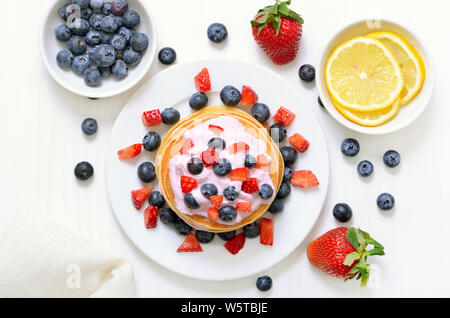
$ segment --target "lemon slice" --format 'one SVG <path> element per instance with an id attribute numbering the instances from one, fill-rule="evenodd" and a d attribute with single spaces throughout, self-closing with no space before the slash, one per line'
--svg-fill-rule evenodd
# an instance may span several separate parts
<path id="1" fill-rule="evenodd" d="M 404 81 L 404 87 L 401 93 L 401 105 L 405 105 L 409 101 L 420 91 L 423 85 L 425 77 L 425 67 L 423 61 L 417 51 L 402 37 L 392 32 L 386 32 L 377 32 L 371 33 L 366 36 L 380 41 L 389 49 L 396 59 L 401 69 Z"/>
<path id="2" fill-rule="evenodd" d="M 380 41 L 367 37 L 357 37 L 341 45 L 332 53 L 327 62 L 325 71 L 326 83 L 331 96 L 343 107 L 351 110 L 360 111 L 371 111 L 383 109 L 393 105 L 400 95 L 404 85 L 401 69 L 392 53 Z"/>

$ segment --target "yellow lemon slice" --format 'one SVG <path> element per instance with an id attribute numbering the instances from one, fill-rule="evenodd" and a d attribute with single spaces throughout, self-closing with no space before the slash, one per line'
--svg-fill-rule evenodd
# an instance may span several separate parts
<path id="1" fill-rule="evenodd" d="M 422 59 L 414 47 L 409 44 L 404 38 L 392 32 L 386 32 L 377 32 L 371 33 L 366 36 L 380 41 L 389 49 L 396 59 L 400 67 L 404 81 L 404 87 L 401 93 L 401 105 L 405 105 L 409 101 L 420 91 L 423 85 L 425 77 L 425 67 Z"/>
<path id="2" fill-rule="evenodd" d="M 367 37 L 357 37 L 337 47 L 328 59 L 325 71 L 326 83 L 331 96 L 343 107 L 351 110 L 360 111 L 371 111 L 383 109 L 393 105 L 400 95 L 404 85 L 403 78 L 400 67 L 393 55 L 384 44 L 377 40 Z"/>

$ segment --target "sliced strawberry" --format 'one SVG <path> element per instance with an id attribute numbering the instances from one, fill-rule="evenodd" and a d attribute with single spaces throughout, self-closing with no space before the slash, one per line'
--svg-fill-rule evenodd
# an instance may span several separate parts
<path id="1" fill-rule="evenodd" d="M 251 194 L 259 191 L 258 180 L 255 178 L 249 178 L 249 179 L 243 182 L 241 188 L 241 189 L 243 192 Z"/>
<path id="2" fill-rule="evenodd" d="M 272 246 L 273 244 L 273 220 L 266 218 L 261 218 L 260 223 L 260 243 L 264 245 L 268 245 Z"/>
<path id="3" fill-rule="evenodd" d="M 241 95 L 241 105 L 244 106 L 254 106 L 258 101 L 258 96 L 252 88 L 248 86 L 243 85 Z"/>
<path id="4" fill-rule="evenodd" d="M 188 151 L 194 147 L 194 143 L 193 143 L 192 139 L 186 139 L 184 143 L 179 152 L 181 153 L 179 154 L 188 154 Z"/>
<path id="5" fill-rule="evenodd" d="M 219 154 L 212 148 L 208 148 L 207 150 L 201 153 L 201 158 L 203 163 L 205 167 L 209 167 L 219 162 Z"/>
<path id="6" fill-rule="evenodd" d="M 146 187 L 148 188 L 145 188 L 137 190 L 133 190 L 131 193 L 132 201 L 135 208 L 139 210 L 147 199 L 152 189 L 151 187 Z"/>
<path id="7" fill-rule="evenodd" d="M 216 125 L 209 125 L 209 130 L 213 131 L 215 134 L 219 135 L 225 130 L 221 127 Z"/>
<path id="8" fill-rule="evenodd" d="M 216 223 L 219 217 L 219 209 L 217 208 L 209 208 L 207 212 L 209 218 L 211 222 Z"/>
<path id="9" fill-rule="evenodd" d="M 244 181 L 248 179 L 248 175 L 249 169 L 246 167 L 242 167 L 244 168 L 239 168 L 231 170 L 229 177 L 231 181 Z"/>
<path id="10" fill-rule="evenodd" d="M 299 171 L 295 171 L 292 176 L 291 181 L 292 185 L 297 186 L 301 188 L 309 188 L 314 187 L 319 185 L 319 182 L 317 178 L 314 174 L 314 173 L 308 170 L 301 170 Z"/>
<path id="11" fill-rule="evenodd" d="M 152 206 L 150 205 L 145 209 L 144 214 L 145 227 L 148 229 L 155 228 L 157 225 L 158 208 L 156 206 Z"/>
<path id="12" fill-rule="evenodd" d="M 273 117 L 274 121 L 286 127 L 287 127 L 292 123 L 296 116 L 295 114 L 286 108 L 282 106 L 281 106 Z"/>
<path id="13" fill-rule="evenodd" d="M 120 160 L 129 159 L 129 158 L 133 158 L 140 154 L 142 150 L 142 144 L 138 143 L 139 144 L 134 144 L 128 147 L 118 151 L 118 156 Z"/>
<path id="14" fill-rule="evenodd" d="M 185 252 L 203 252 L 202 248 L 198 240 L 194 234 L 192 233 L 190 233 L 185 240 L 179 247 L 177 250 L 178 253 Z"/>
<path id="15" fill-rule="evenodd" d="M 212 89 L 211 88 L 210 76 L 207 68 L 205 66 L 199 74 L 195 76 L 195 80 L 194 78 L 196 88 L 199 92 L 203 93 L 208 91 Z"/>
<path id="16" fill-rule="evenodd" d="M 300 152 L 302 153 L 306 151 L 309 148 L 310 144 L 303 136 L 297 133 L 296 133 L 288 138 L 290 144 L 294 147 Z"/>
<path id="17" fill-rule="evenodd" d="M 180 181 L 181 188 L 183 193 L 189 193 L 198 186 L 197 180 L 191 177 L 187 176 L 181 176 Z"/>
<path id="18" fill-rule="evenodd" d="M 253 212 L 252 211 L 252 206 L 250 202 L 238 202 L 236 205 L 236 210 L 239 211 L 249 213 Z"/>
<path id="19" fill-rule="evenodd" d="M 154 109 L 156 110 L 147 111 L 142 114 L 142 120 L 144 125 L 147 126 L 157 126 L 161 124 L 162 122 L 162 117 L 159 109 Z"/>
<path id="20" fill-rule="evenodd" d="M 270 166 L 271 163 L 271 159 L 267 156 L 263 154 L 261 154 L 257 156 L 257 161 L 255 167 L 255 168 L 260 169 Z"/>
<path id="21" fill-rule="evenodd" d="M 240 233 L 233 238 L 224 245 L 227 250 L 232 254 L 234 255 L 236 254 L 244 247 L 245 243 L 245 235 L 242 233 Z"/>
<path id="22" fill-rule="evenodd" d="M 232 146 L 227 147 L 227 151 L 228 150 L 230 154 L 235 154 L 242 151 L 247 151 L 250 149 L 249 145 L 243 142 L 239 142 L 237 143 L 230 145 Z"/>
<path id="23" fill-rule="evenodd" d="M 212 195 L 214 196 L 210 196 L 210 200 L 214 207 L 218 209 L 221 207 L 223 200 L 223 196 L 221 195 Z"/>

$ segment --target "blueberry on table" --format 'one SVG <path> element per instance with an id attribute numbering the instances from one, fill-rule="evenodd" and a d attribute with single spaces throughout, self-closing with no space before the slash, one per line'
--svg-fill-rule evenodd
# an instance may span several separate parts
<path id="1" fill-rule="evenodd" d="M 114 64 L 111 69 L 113 74 L 118 78 L 121 79 L 127 77 L 128 73 L 128 67 L 126 63 L 122 60 L 118 59 Z"/>
<path id="2" fill-rule="evenodd" d="M 238 197 L 239 193 L 236 188 L 235 186 L 229 186 L 224 189 L 223 194 L 226 199 L 230 201 L 233 201 Z"/>
<path id="3" fill-rule="evenodd" d="M 159 215 L 162 222 L 167 225 L 171 226 L 175 225 L 175 224 L 179 218 L 176 214 L 176 213 L 171 210 L 171 209 L 167 207 L 159 210 Z"/>
<path id="4" fill-rule="evenodd" d="M 353 212 L 352 211 L 351 207 L 348 204 L 344 203 L 339 203 L 335 205 L 333 209 L 333 216 L 340 222 L 344 223 L 349 221 L 352 217 Z"/>
<path id="5" fill-rule="evenodd" d="M 75 55 L 82 55 L 87 49 L 87 45 L 85 41 L 82 37 L 75 35 L 74 34 L 68 41 L 68 49 Z"/>
<path id="6" fill-rule="evenodd" d="M 202 243 L 206 244 L 211 242 L 212 241 L 213 241 L 215 235 L 214 234 L 214 233 L 203 231 L 196 230 L 196 236 L 199 242 Z"/>
<path id="7" fill-rule="evenodd" d="M 124 13 L 128 11 L 128 4 L 126 0 L 113 0 L 111 10 L 112 13 L 118 16 L 122 16 Z"/>
<path id="8" fill-rule="evenodd" d="M 315 78 L 315 69 L 312 65 L 308 64 L 304 64 L 306 65 L 302 65 L 299 70 L 299 75 L 300 79 L 306 82 L 312 82 Z"/>
<path id="9" fill-rule="evenodd" d="M 120 35 L 116 34 L 111 38 L 111 44 L 116 51 L 123 51 L 125 48 L 127 44 L 126 38 Z"/>
<path id="10" fill-rule="evenodd" d="M 354 157 L 352 156 L 356 156 L 359 152 L 360 150 L 360 146 L 358 142 L 358 141 L 352 138 L 348 138 L 343 141 L 341 145 L 341 151 L 344 155 Z"/>
<path id="11" fill-rule="evenodd" d="M 86 9 L 89 6 L 90 2 L 90 0 L 72 0 L 72 4 L 75 4 L 79 6 L 81 10 L 82 9 Z"/>
<path id="12" fill-rule="evenodd" d="M 149 131 L 145 136 L 143 140 L 143 146 L 145 150 L 150 151 L 156 151 L 159 147 L 161 143 L 161 136 L 157 133 L 153 131 Z"/>
<path id="13" fill-rule="evenodd" d="M 200 206 L 192 194 L 193 193 L 187 193 L 184 197 L 184 202 L 188 208 L 193 209 L 199 209 L 200 207 Z"/>
<path id="14" fill-rule="evenodd" d="M 374 169 L 373 165 L 370 161 L 366 160 L 365 160 L 363 161 L 362 161 L 358 164 L 357 169 L 358 173 L 363 177 L 367 177 L 371 175 L 372 174 Z"/>
<path id="15" fill-rule="evenodd" d="M 180 115 L 179 111 L 173 108 L 166 108 L 161 114 L 163 123 L 168 125 L 172 125 L 176 123 L 180 120 Z"/>
<path id="16" fill-rule="evenodd" d="M 271 205 L 268 210 L 270 213 L 275 214 L 282 212 L 284 208 L 284 203 L 282 199 L 275 199 Z"/>
<path id="17" fill-rule="evenodd" d="M 259 277 L 256 282 L 256 286 L 258 289 L 259 290 L 264 292 L 269 290 L 271 289 L 273 284 L 272 279 L 268 276 L 261 276 L 263 277 Z"/>
<path id="18" fill-rule="evenodd" d="M 257 120 L 262 123 L 264 123 L 269 119 L 270 115 L 270 111 L 269 107 L 265 104 L 261 103 L 257 103 L 252 107 L 251 112 L 252 116 Z"/>
<path id="19" fill-rule="evenodd" d="M 240 91 L 236 88 L 230 85 L 227 85 L 222 89 L 220 93 L 220 97 L 223 103 L 227 106 L 235 106 L 239 104 L 241 100 L 241 95 Z"/>
<path id="20" fill-rule="evenodd" d="M 395 203 L 395 199 L 394 198 L 391 194 L 387 193 L 383 193 L 379 195 L 377 199 L 377 205 L 380 209 L 385 210 L 390 210 L 394 207 Z"/>
<path id="21" fill-rule="evenodd" d="M 260 228 L 258 224 L 259 223 L 254 222 L 244 226 L 243 231 L 245 237 L 250 238 L 254 238 L 258 236 L 260 232 Z"/>
<path id="22" fill-rule="evenodd" d="M 214 184 L 210 183 L 206 183 L 202 185 L 200 190 L 203 196 L 208 199 L 212 196 L 216 195 L 218 194 L 218 190 L 216 186 Z"/>
<path id="23" fill-rule="evenodd" d="M 285 127 L 282 125 L 278 123 L 271 125 L 269 133 L 271 137 L 275 142 L 280 143 L 285 139 L 287 135 L 287 131 Z"/>
<path id="24" fill-rule="evenodd" d="M 226 148 L 226 143 L 223 139 L 218 137 L 213 137 L 215 138 L 210 139 L 208 143 L 208 147 L 213 149 L 217 149 L 222 150 Z"/>
<path id="25" fill-rule="evenodd" d="M 68 41 L 71 36 L 71 32 L 69 28 L 65 25 L 59 25 L 59 26 L 55 28 L 55 35 L 58 40 L 63 41 Z"/>
<path id="26" fill-rule="evenodd" d="M 286 166 L 284 170 L 283 177 L 283 182 L 290 182 L 293 174 L 293 171 L 291 167 L 287 166 Z"/>
<path id="27" fill-rule="evenodd" d="M 94 30 L 92 30 L 88 32 L 85 39 L 86 43 L 90 46 L 93 47 L 97 45 L 101 44 L 101 35 L 98 31 Z"/>
<path id="28" fill-rule="evenodd" d="M 94 169 L 92 165 L 88 162 L 84 161 L 79 163 L 75 166 L 74 173 L 77 179 L 82 180 L 80 181 L 85 181 L 92 177 L 93 173 L 94 173 Z"/>
<path id="29" fill-rule="evenodd" d="M 176 232 L 181 235 L 187 235 L 192 232 L 192 227 L 185 222 L 185 221 L 178 217 L 178 219 L 176 220 L 174 225 L 175 227 Z"/>
<path id="30" fill-rule="evenodd" d="M 119 27 L 117 21 L 113 15 L 109 15 L 104 17 L 101 23 L 101 27 L 104 32 L 109 33 L 114 33 Z"/>
<path id="31" fill-rule="evenodd" d="M 144 50 L 148 47 L 149 42 L 148 38 L 145 34 L 141 33 L 136 33 L 134 34 L 133 34 L 130 40 L 130 44 L 132 49 L 136 51 L 140 52 Z"/>
<path id="32" fill-rule="evenodd" d="M 161 63 L 165 65 L 169 65 L 173 63 L 176 59 L 176 54 L 175 50 L 169 47 L 165 47 L 160 50 L 158 54 L 158 58 Z"/>
<path id="33" fill-rule="evenodd" d="M 138 25 L 140 22 L 140 17 L 138 13 L 136 11 L 132 10 L 127 10 L 123 16 L 123 22 L 126 27 L 131 29 Z"/>
<path id="34" fill-rule="evenodd" d="M 390 150 L 386 152 L 383 157 L 383 161 L 387 166 L 392 168 L 398 166 L 400 163 L 401 159 L 400 155 L 397 151 L 391 150 Z"/>
<path id="35" fill-rule="evenodd" d="M 56 57 L 57 63 L 61 68 L 65 68 L 70 67 L 73 61 L 74 57 L 74 56 L 71 51 L 64 49 L 60 51 L 59 51 Z"/>
<path id="36" fill-rule="evenodd" d="M 148 201 L 151 206 L 155 206 L 159 209 L 163 208 L 166 202 L 165 199 L 162 194 L 158 191 L 152 191 L 149 196 L 148 199 Z"/>
<path id="37" fill-rule="evenodd" d="M 207 35 L 210 40 L 216 43 L 218 43 L 222 42 L 227 38 L 228 34 L 228 32 L 226 28 L 223 24 L 219 23 L 213 23 L 208 27 L 207 31 Z"/>
<path id="38" fill-rule="evenodd" d="M 141 56 L 140 53 L 136 52 L 130 48 L 125 50 L 122 56 L 123 61 L 129 65 L 132 66 L 138 65 L 141 60 Z"/>
<path id="39" fill-rule="evenodd" d="M 287 146 L 283 146 L 280 150 L 282 156 L 285 164 L 289 166 L 295 164 L 295 163 L 297 159 L 297 152 L 293 147 Z"/>
<path id="40" fill-rule="evenodd" d="M 291 192 L 291 186 L 286 182 L 282 182 L 279 190 L 276 197 L 278 199 L 283 199 L 289 196 Z"/>
<path id="41" fill-rule="evenodd" d="M 201 158 L 197 157 L 193 157 L 188 161 L 187 166 L 188 171 L 193 175 L 197 175 L 201 173 L 202 172 L 204 167 L 202 162 Z"/>
<path id="42" fill-rule="evenodd" d="M 225 241 L 229 241 L 235 237 L 236 235 L 236 231 L 234 230 L 232 231 L 220 233 L 218 233 L 219 238 L 220 238 Z"/>
<path id="43" fill-rule="evenodd" d="M 100 73 L 97 69 L 93 68 L 89 68 L 85 70 L 83 77 L 86 85 L 92 87 L 96 87 L 100 85 L 102 80 L 102 77 Z"/>
<path id="44" fill-rule="evenodd" d="M 194 110 L 199 110 L 203 108 L 207 105 L 208 101 L 208 98 L 206 94 L 198 92 L 196 92 L 190 97 L 189 102 L 190 107 Z"/>
<path id="45" fill-rule="evenodd" d="M 253 156 L 249 154 L 248 153 L 245 157 L 244 162 L 244 166 L 250 169 L 254 168 L 257 162 L 257 159 Z"/>
<path id="46" fill-rule="evenodd" d="M 92 135 L 96 133 L 98 128 L 98 124 L 96 120 L 92 118 L 87 118 L 85 119 L 84 119 L 81 125 L 82 131 L 87 135 Z"/>
<path id="47" fill-rule="evenodd" d="M 84 55 L 80 55 L 75 57 L 72 63 L 72 69 L 76 74 L 83 75 L 87 68 L 91 66 L 91 63 L 89 57 Z"/>
<path id="48" fill-rule="evenodd" d="M 156 179 L 156 177 L 155 166 L 150 162 L 143 162 L 138 168 L 138 175 L 139 179 L 143 182 L 148 183 Z"/>
<path id="49" fill-rule="evenodd" d="M 217 163 L 213 165 L 213 169 L 214 173 L 218 176 L 223 177 L 227 175 L 231 172 L 232 168 L 231 162 L 228 159 L 224 158 L 220 158 L 218 162 L 219 163 Z"/>
<path id="50" fill-rule="evenodd" d="M 226 222 L 230 222 L 234 220 L 237 216 L 237 212 L 235 208 L 233 206 L 225 205 L 226 206 L 222 206 L 219 211 L 219 215 L 220 219 Z"/>
<path id="51" fill-rule="evenodd" d="M 90 0 L 90 7 L 95 10 L 101 10 L 104 4 L 104 0 Z"/>
<path id="52" fill-rule="evenodd" d="M 105 15 L 98 13 L 94 13 L 89 19 L 89 23 L 92 29 L 96 30 L 97 31 L 101 31 L 102 29 L 102 21 L 105 16 Z"/>
<path id="53" fill-rule="evenodd" d="M 267 199 L 271 198 L 273 195 L 273 188 L 268 184 L 264 184 L 260 186 L 260 190 L 259 194 L 261 198 L 266 200 Z"/>

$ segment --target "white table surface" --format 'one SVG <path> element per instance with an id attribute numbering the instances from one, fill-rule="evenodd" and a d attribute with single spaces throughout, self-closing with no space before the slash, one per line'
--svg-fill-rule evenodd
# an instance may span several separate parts
<path id="1" fill-rule="evenodd" d="M 297 76 L 299 65 L 317 62 L 318 53 L 326 38 L 348 22 L 366 17 L 391 19 L 413 30 L 428 46 L 435 64 L 435 90 L 429 107 L 415 123 L 398 133 L 378 137 L 355 134 L 334 121 L 316 104 L 317 94 L 314 84 L 310 86 L 310 93 L 304 96 L 304 103 L 311 107 L 323 126 L 330 150 L 331 174 L 329 194 L 320 219 L 308 237 L 307 242 L 339 224 L 332 218 L 332 207 L 339 202 L 348 202 L 355 212 L 351 223 L 368 231 L 386 247 L 386 256 L 370 259 L 381 268 L 381 282 L 379 288 L 360 288 L 357 282 L 346 282 L 329 277 L 311 267 L 306 258 L 306 243 L 302 244 L 285 260 L 265 272 L 274 279 L 274 288 L 263 296 L 255 287 L 256 276 L 232 282 L 210 282 L 194 280 L 177 275 L 159 266 L 139 252 L 123 233 L 110 208 L 105 185 L 105 150 L 113 124 L 120 111 L 137 87 L 120 96 L 94 101 L 74 95 L 58 85 L 47 72 L 41 60 L 38 48 L 39 28 L 43 14 L 51 0 L 33 1 L 2 1 L 3 12 L 7 12 L 0 21 L 3 42 L 0 52 L 0 102 L 1 170 L 0 193 L 0 234 L 4 232 L 16 213 L 23 210 L 52 218 L 101 247 L 114 251 L 126 257 L 134 264 L 138 297 L 257 297 L 261 296 L 294 297 L 450 296 L 448 287 L 450 277 L 446 272 L 450 264 L 450 253 L 446 250 L 449 230 L 450 171 L 448 141 L 450 134 L 450 72 L 448 34 L 444 29 L 450 7 L 448 1 L 386 0 L 293 1 L 292 7 L 305 18 L 304 33 L 298 59 L 285 66 L 274 66 L 260 51 L 252 39 L 249 21 L 258 8 L 270 4 L 272 0 L 197 0 L 147 1 L 158 26 L 159 48 L 170 45 L 178 52 L 177 63 L 212 57 L 227 57 L 263 65 L 279 73 L 294 85 L 304 85 Z M 224 45 L 215 46 L 206 38 L 206 27 L 213 22 L 222 22 L 227 26 L 230 36 Z M 91 162 L 95 168 L 95 178 L 86 184 L 77 183 L 73 175 L 74 164 L 83 160 Z M 348 136 L 358 139 L 362 148 L 359 156 L 354 159 L 345 158 L 340 152 L 340 142 Z M 380 192 L 390 192 L 396 197 L 396 208 L 390 212 L 379 212 L 375 202 Z M 368 180 L 363 180 L 356 174 L 356 163 L 364 158 L 374 162 L 376 173 Z M 382 164 L 382 154 L 392 148 L 402 154 L 402 164 L 392 171 Z M 88 116 L 98 119 L 100 131 L 92 138 L 85 137 L 80 130 L 80 122 Z M 164 68 L 156 60 L 146 80 Z"/>

